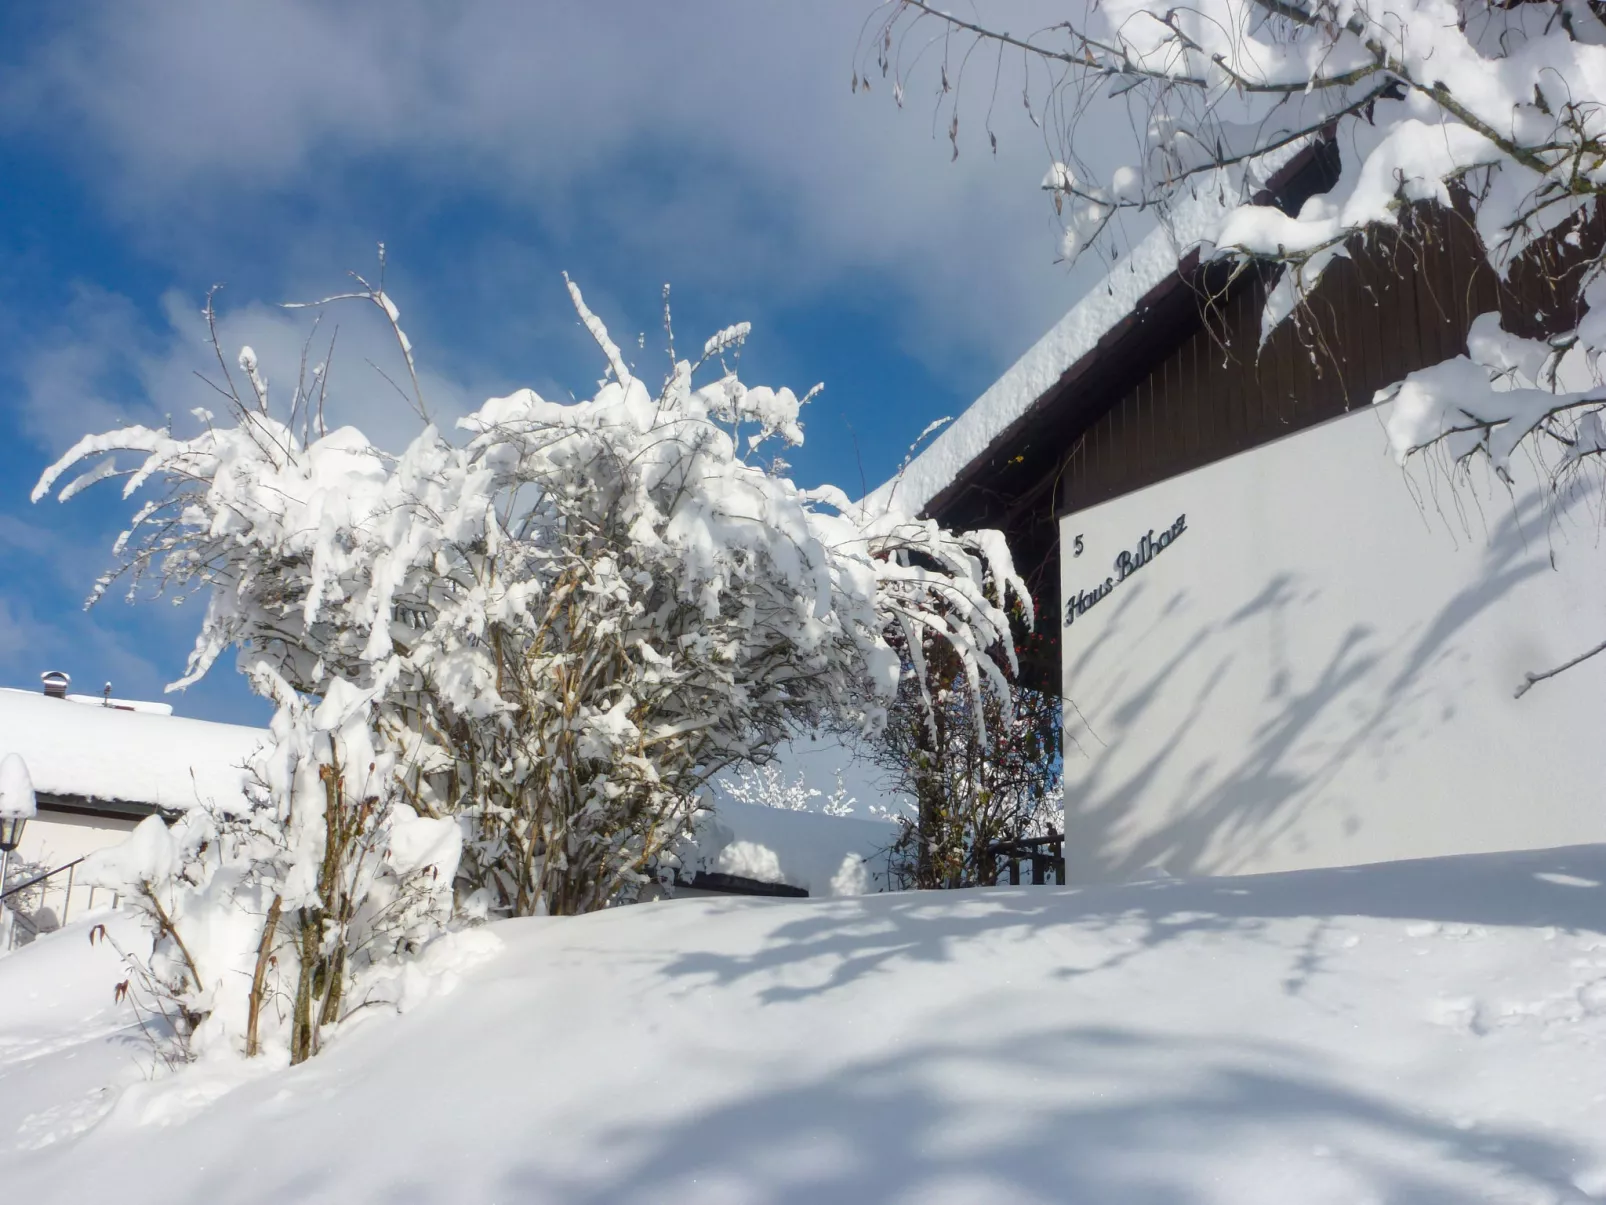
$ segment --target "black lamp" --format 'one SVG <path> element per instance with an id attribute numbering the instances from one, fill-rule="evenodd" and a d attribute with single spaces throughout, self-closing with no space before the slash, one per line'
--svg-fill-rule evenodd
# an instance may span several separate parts
<path id="1" fill-rule="evenodd" d="M 19 846 L 28 817 L 27 815 L 0 815 L 0 852 L 9 853 L 13 851 Z"/>
<path id="2" fill-rule="evenodd" d="M 3 891 L 6 867 L 10 854 L 20 843 L 26 823 L 36 812 L 36 797 L 26 765 L 19 754 L 11 753 L 0 759 L 0 891 Z"/>

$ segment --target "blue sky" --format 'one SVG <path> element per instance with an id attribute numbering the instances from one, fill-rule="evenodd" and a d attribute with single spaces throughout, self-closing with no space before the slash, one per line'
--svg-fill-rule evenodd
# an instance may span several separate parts
<path id="1" fill-rule="evenodd" d="M 959 411 L 1073 302 L 1086 277 L 1054 263 L 1055 219 L 1038 188 L 1047 153 L 1026 121 L 1002 121 L 996 156 L 967 109 L 956 163 L 928 98 L 897 108 L 885 89 L 854 96 L 848 83 L 871 0 L 804 0 L 430 5 L 423 3 L 113 3 L 0 7 L 0 537 L 0 685 L 34 686 L 42 669 L 67 668 L 77 688 L 154 698 L 181 671 L 197 619 L 195 605 L 109 600 L 85 615 L 80 607 L 130 509 L 112 489 L 32 506 L 27 495 L 40 470 L 83 433 L 184 413 L 206 401 L 201 300 L 217 281 L 225 345 L 253 344 L 273 381 L 291 378 L 307 318 L 273 306 L 338 290 L 348 269 L 371 269 L 377 241 L 389 246 L 389 279 L 437 410 L 450 415 L 523 384 L 551 396 L 590 392 L 601 365 L 568 305 L 560 274 L 569 271 L 622 344 L 646 335 L 638 363 L 662 357 L 658 290 L 672 282 L 678 339 L 689 344 L 736 320 L 755 325 L 742 373 L 750 383 L 827 387 L 805 415 L 808 442 L 794 458 L 798 478 L 858 490 L 888 476 L 927 421 Z M 342 328 L 330 388 L 339 417 L 399 446 L 411 421 L 363 359 L 386 356 L 385 331 L 355 309 L 329 315 Z M 173 702 L 181 713 L 256 722 L 267 714 L 225 664 Z"/>

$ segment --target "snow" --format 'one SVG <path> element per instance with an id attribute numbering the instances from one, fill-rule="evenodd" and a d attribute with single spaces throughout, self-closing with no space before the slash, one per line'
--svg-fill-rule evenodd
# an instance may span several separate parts
<path id="1" fill-rule="evenodd" d="M 813 896 L 856 895 L 889 889 L 886 874 L 887 852 L 900 835 L 898 825 L 887 821 L 865 820 L 814 812 L 722 801 L 714 810 L 702 813 L 694 830 L 691 850 L 683 856 L 682 877 L 688 878 L 697 871 L 710 871 L 803 888 Z"/>
<path id="2" fill-rule="evenodd" d="M 451 818 L 421 817 L 408 805 L 397 805 L 392 821 L 389 850 L 391 863 L 397 875 L 406 875 L 431 867 L 442 882 L 450 884 L 454 879 L 461 852 L 461 838 L 457 823 Z"/>
<path id="3" fill-rule="evenodd" d="M 36 800 L 34 788 L 25 762 L 21 755 L 13 752 L 0 757 L 0 818 L 32 818 L 36 813 Z"/>
<path id="4" fill-rule="evenodd" d="M 117 960 L 78 925 L 0 960 L 0 1182 L 15 1201 L 117 1200 L 128 1205 L 279 1202 L 588 1203 L 1068 1202 L 1189 1205 L 1582 1203 L 1606 1197 L 1606 847 L 1592 846 L 1235 879 L 1169 880 L 1109 889 L 1007 888 L 810 901 L 678 900 L 566 919 L 506 920 L 435 942 L 401 1014 L 377 1009 L 301 1068 L 214 1062 L 156 1075 L 112 993 Z"/>
<path id="5" fill-rule="evenodd" d="M 220 801 L 240 798 L 244 788 L 243 762 L 266 737 L 265 731 L 241 726 L 98 706 L 82 706 L 34 692 L 0 689 L 0 756 L 13 751 L 23 755 L 37 792 L 148 804 L 178 810 L 204 798 Z"/>
<path id="6" fill-rule="evenodd" d="M 96 696 L 77 694 L 69 694 L 64 697 L 70 702 L 113 709 L 127 710 L 159 715 L 171 715 L 173 711 L 171 704 L 142 700 L 121 699 L 107 695 Z"/>
<path id="7" fill-rule="evenodd" d="M 85 868 L 86 881 L 121 895 L 136 895 L 149 883 L 161 883 L 171 879 L 181 863 L 183 851 L 161 816 L 153 815 L 144 818 L 123 841 L 98 851 Z"/>

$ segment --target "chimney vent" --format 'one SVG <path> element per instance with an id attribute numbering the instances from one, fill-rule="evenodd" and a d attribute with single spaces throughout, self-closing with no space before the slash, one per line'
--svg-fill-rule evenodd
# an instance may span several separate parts
<path id="1" fill-rule="evenodd" d="M 41 674 L 44 693 L 47 697 L 65 699 L 71 682 L 70 675 L 62 671 L 49 671 Z"/>

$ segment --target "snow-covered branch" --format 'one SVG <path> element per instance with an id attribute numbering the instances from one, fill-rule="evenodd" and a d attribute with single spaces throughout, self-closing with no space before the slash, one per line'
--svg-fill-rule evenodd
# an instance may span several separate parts
<path id="1" fill-rule="evenodd" d="M 937 104 L 951 111 L 950 135 L 958 148 L 959 101 L 950 68 L 982 43 L 1010 49 L 1024 62 L 1026 107 L 1049 141 L 1052 160 L 1043 182 L 1064 225 L 1060 254 L 1071 261 L 1108 236 L 1117 214 L 1143 212 L 1185 229 L 1206 260 L 1281 265 L 1262 317 L 1263 336 L 1301 310 L 1334 261 L 1377 239 L 1415 238 L 1435 227 L 1410 220 L 1412 209 L 1436 207 L 1471 225 L 1490 269 L 1503 280 L 1521 263 L 1554 287 L 1563 317 L 1537 336 L 1503 328 L 1498 314 L 1484 314 L 1469 327 L 1467 354 L 1417 372 L 1376 395 L 1394 404 L 1388 430 L 1401 460 L 1430 447 L 1447 449 L 1455 462 L 1486 456 L 1501 473 L 1518 446 L 1532 446 L 1560 478 L 1604 457 L 1602 352 L 1606 350 L 1606 300 L 1598 251 L 1606 177 L 1606 29 L 1598 6 L 1582 0 L 1545 0 L 1516 4 L 1471 0 L 1139 0 L 1066 1 L 1064 19 L 1027 36 L 1006 33 L 1003 3 L 976 17 L 950 14 L 922 0 L 890 0 L 869 33 L 855 86 L 879 74 L 891 78 L 901 99 L 930 48 L 939 53 Z M 1127 164 L 1100 174 L 1082 153 L 1083 121 L 1096 112 L 1104 148 L 1111 97 L 1128 106 L 1135 141 Z M 1331 151 L 1337 180 L 1287 213 L 1272 184 L 1297 155 L 1319 144 Z"/>

